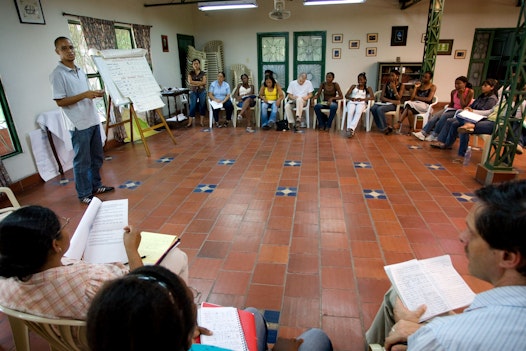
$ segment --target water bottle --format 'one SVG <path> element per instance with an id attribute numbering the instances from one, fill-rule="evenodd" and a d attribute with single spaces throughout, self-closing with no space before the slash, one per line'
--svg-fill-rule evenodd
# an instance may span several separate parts
<path id="1" fill-rule="evenodd" d="M 467 150 L 464 157 L 463 165 L 465 166 L 469 165 L 472 153 L 472 149 L 471 146 L 468 146 Z"/>

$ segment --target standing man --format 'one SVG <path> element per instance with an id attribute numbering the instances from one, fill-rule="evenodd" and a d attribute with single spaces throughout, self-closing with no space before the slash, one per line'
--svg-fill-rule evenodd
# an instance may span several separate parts
<path id="1" fill-rule="evenodd" d="M 297 80 L 291 82 L 288 87 L 287 91 L 288 95 L 288 102 L 285 107 L 286 114 L 288 122 L 292 125 L 294 132 L 296 132 L 298 127 L 300 126 L 302 113 L 304 107 L 312 97 L 313 89 L 312 83 L 308 80 L 306 73 L 300 73 Z M 296 117 L 294 117 L 294 113 L 293 108 L 296 107 Z"/>
<path id="2" fill-rule="evenodd" d="M 81 203 L 90 204 L 94 194 L 98 194 L 113 191 L 114 187 L 102 185 L 100 171 L 103 161 L 103 149 L 100 131 L 100 120 L 93 99 L 104 96 L 104 91 L 90 90 L 86 74 L 74 64 L 75 56 L 74 46 L 69 38 L 59 36 L 55 41 L 55 50 L 60 58 L 59 64 L 50 75 L 50 81 L 52 86 L 53 98 L 69 122 L 72 143 L 75 154 L 73 162 L 73 168 L 77 194 Z"/>
<path id="3" fill-rule="evenodd" d="M 405 341 L 409 350 L 526 350 L 526 236 L 524 230 L 526 226 L 526 179 L 485 186 L 475 192 L 478 202 L 473 206 L 466 219 L 466 230 L 459 235 L 468 259 L 468 269 L 471 275 L 492 284 L 493 288 L 477 295 L 472 303 L 463 313 L 446 316 L 435 317 L 429 323 L 419 324 L 418 319 L 426 309 L 424 305 L 416 311 L 408 311 L 397 298 L 394 307 L 391 298 L 387 296 L 371 327 L 365 336 L 369 343 L 381 343 L 384 333 L 389 335 L 385 338 L 385 350 L 397 350 L 406 349 Z"/>

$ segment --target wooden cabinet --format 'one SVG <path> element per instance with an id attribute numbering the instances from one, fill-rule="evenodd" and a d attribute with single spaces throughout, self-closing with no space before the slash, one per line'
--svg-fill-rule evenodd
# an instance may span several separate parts
<path id="1" fill-rule="evenodd" d="M 390 72 L 394 70 L 401 72 L 400 77 L 400 82 L 409 85 L 411 88 L 414 82 L 420 78 L 422 63 L 395 62 L 378 62 L 378 79 L 377 83 L 376 90 L 382 90 L 386 82 L 388 81 Z M 409 90 L 408 87 L 406 86 L 406 90 Z"/>

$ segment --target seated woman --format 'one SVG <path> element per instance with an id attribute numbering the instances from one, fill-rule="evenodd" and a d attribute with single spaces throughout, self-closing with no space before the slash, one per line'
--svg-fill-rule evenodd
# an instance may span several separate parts
<path id="1" fill-rule="evenodd" d="M 362 112 L 366 109 L 368 100 L 374 100 L 374 94 L 371 87 L 367 87 L 367 80 L 365 72 L 363 72 L 358 75 L 358 84 L 352 85 L 347 92 L 345 96 L 348 101 L 346 106 L 347 116 L 347 126 L 346 135 L 349 139 L 354 135 L 357 125 L 361 118 Z"/>
<path id="2" fill-rule="evenodd" d="M 201 334 L 210 335 L 215 331 L 197 326 L 197 311 L 192 294 L 182 279 L 168 270 L 158 266 L 145 266 L 132 271 L 128 276 L 106 283 L 94 299 L 89 309 L 87 321 L 87 337 L 91 351 L 101 351 L 164 350 L 185 351 L 194 349 L 192 340 Z M 296 339 L 303 339 L 298 351 L 332 351 L 332 344 L 327 335 L 320 329 L 310 329 Z M 261 313 L 255 308 L 245 309 L 254 314 L 256 330 L 258 351 L 267 351 L 267 330 L 266 323 Z M 217 350 L 215 346 L 209 346 L 208 350 Z"/>
<path id="3" fill-rule="evenodd" d="M 140 233 L 129 227 L 124 228 L 123 239 L 129 263 L 127 267 L 123 263 L 100 264 L 89 264 L 82 261 L 65 258 L 64 255 L 70 244 L 70 237 L 67 227 L 70 219 L 65 219 L 61 222 L 52 210 L 39 206 L 28 206 L 17 209 L 0 222 L 0 276 L 5 279 L 0 279 L 0 305 L 16 310 L 49 318 L 66 318 L 82 320 L 86 318 L 89 305 L 92 299 L 104 282 L 123 276 L 133 269 L 144 265 L 137 250 L 140 242 Z M 169 262 L 171 271 L 181 275 L 183 279 L 188 279 L 187 255 L 177 248 L 169 252 L 169 258 L 163 261 Z"/>
<path id="4" fill-rule="evenodd" d="M 214 107 L 211 103 L 211 107 L 213 110 L 213 117 L 217 128 L 228 127 L 231 120 L 232 114 L 234 108 L 230 99 L 231 90 L 229 84 L 223 80 L 226 78 L 224 72 L 219 72 L 217 76 L 217 80 L 212 83 L 209 88 L 208 96 L 210 100 L 218 104 L 219 107 Z M 219 113 L 222 107 L 226 110 L 226 118 L 222 125 L 219 122 Z"/>
<path id="5" fill-rule="evenodd" d="M 418 114 L 427 112 L 429 105 L 432 101 L 436 91 L 436 86 L 432 83 L 433 73 L 427 70 L 422 77 L 422 80 L 415 83 L 415 87 L 412 92 L 410 101 L 405 102 L 403 110 L 401 114 L 400 121 L 398 121 L 400 130 L 405 119 L 407 118 L 409 122 L 409 134 L 413 133 L 414 119 L 414 114 Z"/>
<path id="6" fill-rule="evenodd" d="M 206 113 L 206 87 L 207 81 L 206 72 L 200 70 L 200 60 L 196 58 L 192 62 L 193 70 L 189 72 L 188 76 L 188 80 L 190 91 L 190 104 L 189 119 L 188 123 L 186 127 L 188 128 L 193 126 L 194 121 L 198 104 L 199 104 L 200 124 L 203 128 L 204 125 L 203 118 Z"/>
<path id="7" fill-rule="evenodd" d="M 278 111 L 284 98 L 284 94 L 281 88 L 272 75 L 265 76 L 264 84 L 261 88 L 259 92 L 259 96 L 261 100 L 261 109 L 260 116 L 262 128 L 266 130 L 271 129 L 274 125 L 276 121 Z M 268 108 L 271 108 L 270 116 L 269 118 L 268 112 Z"/>
<path id="8" fill-rule="evenodd" d="M 465 76 L 456 77 L 455 84 L 455 89 L 451 91 L 450 98 L 450 103 L 446 107 L 446 108 L 433 115 L 428 121 L 421 131 L 412 133 L 416 138 L 422 141 L 433 141 L 437 139 L 437 136 L 440 132 L 447 119 L 453 117 L 456 111 L 456 110 L 463 109 L 472 103 L 474 93 L 471 84 Z"/>
<path id="9" fill-rule="evenodd" d="M 252 123 L 252 117 L 250 111 L 251 107 L 255 106 L 255 90 L 253 85 L 249 84 L 249 79 L 247 74 L 241 74 L 241 81 L 236 88 L 234 98 L 237 104 L 237 106 L 241 108 L 241 110 L 238 115 L 238 119 L 242 119 L 245 115 L 249 115 L 247 119 L 247 127 L 246 131 L 250 133 L 254 132 L 251 125 Z"/>
<path id="10" fill-rule="evenodd" d="M 322 83 L 312 99 L 314 105 L 314 109 L 318 122 L 319 129 L 330 131 L 331 126 L 338 107 L 338 100 L 342 100 L 343 96 L 341 89 L 338 83 L 334 82 L 334 73 L 329 71 L 326 75 L 326 81 Z M 329 108 L 330 111 L 328 116 L 320 110 Z M 318 98 L 323 93 L 323 100 L 321 103 L 317 103 Z"/>
<path id="11" fill-rule="evenodd" d="M 387 135 L 391 134 L 393 131 L 393 127 L 388 125 L 385 115 L 386 112 L 395 111 L 397 105 L 401 104 L 401 99 L 405 90 L 405 86 L 399 82 L 400 72 L 396 70 L 392 70 L 389 76 L 389 80 L 383 87 L 381 98 L 379 103 L 375 103 L 371 108 L 371 112 L 373 116 L 375 123 L 380 131 Z"/>
<path id="12" fill-rule="evenodd" d="M 454 117 L 448 119 L 445 124 L 440 133 L 437 140 L 431 143 L 431 147 L 442 149 L 451 149 L 458 135 L 458 128 L 464 124 L 465 120 L 461 118 L 457 118 L 458 114 L 463 111 L 466 110 L 485 117 L 489 116 L 497 102 L 498 81 L 494 79 L 486 79 L 483 83 L 481 88 L 482 92 L 469 107 L 467 107 L 463 110 L 457 110 Z"/>

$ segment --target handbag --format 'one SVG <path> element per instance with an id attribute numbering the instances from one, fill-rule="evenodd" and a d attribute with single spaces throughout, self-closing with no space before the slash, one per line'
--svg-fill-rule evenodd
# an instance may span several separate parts
<path id="1" fill-rule="evenodd" d="M 276 130 L 279 131 L 287 131 L 289 130 L 288 121 L 287 119 L 282 119 L 284 120 L 278 120 L 276 123 Z"/>

